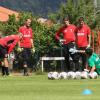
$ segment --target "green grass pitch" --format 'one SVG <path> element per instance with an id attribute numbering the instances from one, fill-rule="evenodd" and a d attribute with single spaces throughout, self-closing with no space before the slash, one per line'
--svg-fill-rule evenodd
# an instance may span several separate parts
<path id="1" fill-rule="evenodd" d="M 72 80 L 48 80 L 47 75 L 35 75 L 27 77 L 22 76 L 18 76 L 4 77 L 0 76 L 0 100 L 100 100 L 100 78 L 96 79 L 90 79 Z M 90 89 L 92 92 L 92 94 L 90 95 L 83 95 L 82 92 L 86 89 Z"/>

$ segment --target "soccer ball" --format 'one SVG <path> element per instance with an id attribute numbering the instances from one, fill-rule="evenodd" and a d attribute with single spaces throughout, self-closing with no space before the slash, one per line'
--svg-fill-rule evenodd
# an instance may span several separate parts
<path id="1" fill-rule="evenodd" d="M 75 79 L 76 75 L 75 72 L 70 71 L 69 73 L 68 71 L 67 77 L 68 75 L 68 79 Z"/>
<path id="2" fill-rule="evenodd" d="M 89 73 L 89 77 L 92 79 L 94 79 L 98 78 L 98 74 L 95 72 L 91 72 L 93 73 Z"/>
<path id="3" fill-rule="evenodd" d="M 66 72 L 62 72 L 59 74 L 59 78 L 62 79 L 67 79 L 67 73 Z"/>
<path id="4" fill-rule="evenodd" d="M 53 72 L 51 76 L 52 79 L 59 79 L 59 73 L 57 72 Z"/>
<path id="5" fill-rule="evenodd" d="M 52 79 L 52 76 L 53 72 L 49 72 L 48 75 L 48 79 Z"/>
<path id="6" fill-rule="evenodd" d="M 84 71 L 82 72 L 81 73 L 81 78 L 83 79 L 87 79 L 89 77 L 88 72 Z"/>
<path id="7" fill-rule="evenodd" d="M 74 74 L 76 74 L 76 79 L 81 79 L 81 72 L 78 71 Z"/>

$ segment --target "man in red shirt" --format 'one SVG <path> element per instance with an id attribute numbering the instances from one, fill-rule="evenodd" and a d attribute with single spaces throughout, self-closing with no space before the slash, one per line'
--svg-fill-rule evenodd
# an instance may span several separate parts
<path id="1" fill-rule="evenodd" d="M 79 21 L 79 26 L 77 28 L 76 34 L 77 32 L 76 37 L 77 38 L 76 41 L 77 39 L 76 43 L 77 41 L 77 46 L 79 50 L 84 50 L 88 47 L 90 46 L 90 30 L 89 26 L 86 25 L 84 21 L 84 18 L 82 17 L 80 17 L 78 21 Z M 80 53 L 80 55 L 82 58 L 82 69 L 83 71 L 86 65 L 86 54 L 84 53 Z"/>
<path id="2" fill-rule="evenodd" d="M 24 67 L 24 76 L 28 76 L 29 75 L 28 72 L 28 68 L 30 56 L 33 55 L 31 53 L 31 49 L 34 45 L 33 44 L 33 34 L 31 26 L 30 28 L 31 24 L 31 19 L 26 19 L 25 24 L 19 28 L 19 33 L 22 33 L 23 34 L 23 38 L 22 39 L 19 43 L 19 47 L 23 49 L 22 53 L 24 62 L 23 69 Z"/>
<path id="3" fill-rule="evenodd" d="M 75 25 L 70 24 L 69 19 L 70 18 L 64 18 L 64 23 L 65 25 L 59 29 L 56 33 L 55 38 L 58 40 L 60 40 L 60 36 L 62 33 L 64 41 L 63 43 L 64 53 L 66 65 L 66 70 L 64 71 L 70 71 L 70 70 L 74 71 L 78 70 L 78 66 L 79 68 L 78 63 L 78 54 L 77 53 L 73 53 L 72 54 L 71 49 L 76 49 L 75 42 L 76 38 L 75 40 L 75 33 L 76 29 Z M 73 69 L 71 65 L 70 67 L 69 56 L 71 56 L 71 59 L 72 57 L 74 64 L 75 62 L 75 69 L 73 66 Z"/>
<path id="4" fill-rule="evenodd" d="M 9 75 L 9 68 L 8 70 L 9 66 L 8 57 L 7 59 L 8 55 L 9 54 L 10 54 L 18 42 L 22 37 L 22 35 L 20 34 L 16 35 L 12 35 L 1 38 L 0 39 L 0 56 L 4 64 L 2 67 L 2 75 L 4 76 L 5 75 Z"/>

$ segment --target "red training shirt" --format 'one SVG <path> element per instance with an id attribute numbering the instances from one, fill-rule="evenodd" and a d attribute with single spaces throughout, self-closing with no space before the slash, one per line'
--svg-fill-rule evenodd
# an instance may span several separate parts
<path id="1" fill-rule="evenodd" d="M 30 28 L 25 27 L 27 26 L 23 26 L 19 28 L 19 32 L 23 34 L 22 40 L 20 42 L 20 47 L 29 48 L 33 47 L 32 46 L 31 40 L 32 38 L 33 32 L 32 34 L 32 29 Z"/>
<path id="2" fill-rule="evenodd" d="M 63 39 L 67 41 L 64 42 L 64 44 L 68 44 L 68 43 L 76 41 L 75 40 L 75 36 L 76 26 L 71 24 L 69 26 L 65 26 L 59 29 L 56 33 L 55 37 L 58 41 L 60 37 L 61 32 L 63 35 Z"/>
<path id="3" fill-rule="evenodd" d="M 6 48 L 7 48 L 8 52 L 8 53 L 12 52 L 12 51 L 20 39 L 18 35 L 11 35 L 9 36 L 5 36 L 7 37 L 0 38 L 0 45 Z"/>
<path id="4" fill-rule="evenodd" d="M 81 27 L 77 27 L 77 46 L 80 47 L 87 47 L 88 43 L 88 36 L 90 33 L 90 28 L 86 25 L 85 24 Z"/>

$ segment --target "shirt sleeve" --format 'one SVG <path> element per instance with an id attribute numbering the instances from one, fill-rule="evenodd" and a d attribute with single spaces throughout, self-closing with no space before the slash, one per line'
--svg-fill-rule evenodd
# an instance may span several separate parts
<path id="1" fill-rule="evenodd" d="M 17 39 L 19 38 L 15 39 L 13 43 L 11 43 L 8 47 L 8 54 L 12 52 L 17 43 L 18 43 L 19 39 Z"/>
<path id="2" fill-rule="evenodd" d="M 56 38 L 54 39 L 59 40 L 61 32 L 62 32 L 63 28 L 61 28 L 56 32 L 55 37 Z"/>
<path id="3" fill-rule="evenodd" d="M 88 63 L 90 67 L 94 67 L 95 66 L 95 62 L 93 61 L 88 61 Z"/>
<path id="4" fill-rule="evenodd" d="M 21 32 L 22 32 L 22 28 L 20 27 L 18 31 Z"/>
<path id="5" fill-rule="evenodd" d="M 88 25 L 87 28 L 87 32 L 89 36 L 91 31 Z"/>

